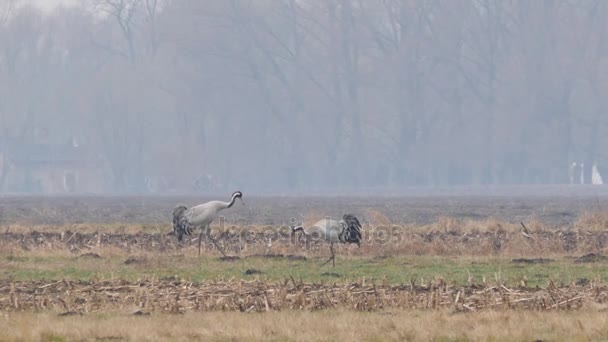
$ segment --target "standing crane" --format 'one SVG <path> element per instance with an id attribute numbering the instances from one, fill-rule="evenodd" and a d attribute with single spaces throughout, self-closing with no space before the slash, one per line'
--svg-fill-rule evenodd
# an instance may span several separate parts
<path id="1" fill-rule="evenodd" d="M 198 255 L 200 258 L 201 250 L 201 242 L 203 234 L 209 230 L 211 224 L 220 211 L 229 208 L 233 206 L 238 197 L 244 206 L 241 191 L 236 191 L 232 194 L 230 202 L 226 202 L 217 200 L 211 201 L 188 208 L 182 205 L 176 207 L 173 211 L 173 232 L 177 237 L 178 241 L 181 241 L 184 235 L 190 236 L 195 228 L 201 228 L 198 243 Z M 224 252 L 219 247 L 214 239 L 209 237 L 220 251 L 225 256 Z"/>
<path id="2" fill-rule="evenodd" d="M 335 268 L 335 255 L 333 247 L 333 243 L 356 243 L 359 248 L 362 239 L 361 230 L 362 227 L 358 219 L 353 214 L 345 214 L 342 219 L 339 221 L 328 218 L 320 220 L 306 230 L 301 226 L 293 227 L 291 232 L 295 233 L 300 231 L 305 235 L 307 239 L 320 239 L 329 242 L 331 255 L 329 259 L 320 266 L 325 266 L 330 260 Z"/>

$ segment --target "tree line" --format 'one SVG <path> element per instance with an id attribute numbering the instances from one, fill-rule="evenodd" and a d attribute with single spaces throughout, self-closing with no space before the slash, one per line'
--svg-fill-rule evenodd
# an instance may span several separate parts
<path id="1" fill-rule="evenodd" d="M 587 181 L 591 181 L 591 167 L 606 165 L 606 115 L 608 83 L 608 3 L 598 0 L 519 1 L 515 0 L 283 0 L 261 1 L 231 0 L 91 0 L 45 12 L 16 0 L 0 1 L 0 136 L 26 141 L 39 126 L 48 130 L 49 140 L 62 141 L 75 136 L 105 160 L 108 174 L 107 191 L 164 191 L 170 188 L 190 190 L 200 183 L 220 189 L 240 188 L 255 191 L 292 191 L 484 184 L 548 184 L 569 182 L 569 165 L 583 163 Z"/>

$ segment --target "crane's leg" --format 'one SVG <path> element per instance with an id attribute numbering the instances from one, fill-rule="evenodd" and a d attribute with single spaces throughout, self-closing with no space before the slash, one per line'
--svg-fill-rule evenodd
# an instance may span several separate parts
<path id="1" fill-rule="evenodd" d="M 321 267 L 328 263 L 330 261 L 332 261 L 333 267 L 335 267 L 335 257 L 333 247 L 333 242 L 330 242 L 330 249 L 331 255 L 328 260 L 321 265 Z"/>
<path id="2" fill-rule="evenodd" d="M 198 256 L 200 259 L 201 253 L 201 249 L 203 233 L 203 231 L 202 229 L 199 235 L 198 242 Z"/>
<path id="3" fill-rule="evenodd" d="M 214 239 L 209 235 L 208 237 L 220 252 L 223 256 L 224 257 L 226 258 L 227 256 L 224 251 L 218 244 L 216 240 Z"/>
<path id="4" fill-rule="evenodd" d="M 213 238 L 209 232 L 210 232 L 210 227 L 207 226 L 207 227 L 201 230 L 201 235 L 199 236 L 199 240 L 198 253 L 200 258 L 201 248 L 201 239 L 202 241 L 203 232 L 207 231 L 209 233 L 207 236 L 212 242 L 215 246 L 220 252 L 223 256 L 223 257 L 227 257 L 224 251 L 218 244 L 216 240 L 214 239 Z"/>

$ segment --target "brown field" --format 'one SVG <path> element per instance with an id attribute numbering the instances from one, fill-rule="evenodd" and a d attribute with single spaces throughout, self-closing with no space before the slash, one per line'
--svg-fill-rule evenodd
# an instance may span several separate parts
<path id="1" fill-rule="evenodd" d="M 489 196 L 483 194 L 493 191 L 478 191 L 468 197 L 454 194 L 423 196 L 416 196 L 416 191 L 409 197 L 379 197 L 375 196 L 355 197 L 280 197 L 276 196 L 256 197 L 244 196 L 246 207 L 242 207 L 239 203 L 231 210 L 225 212 L 227 222 L 242 225 L 287 225 L 294 219 L 298 221 L 326 216 L 338 217 L 347 212 L 355 213 L 362 222 L 372 223 L 373 215 L 369 212 L 378 212 L 392 223 L 403 224 L 426 225 L 434 223 L 443 217 L 461 220 L 480 220 L 492 218 L 502 222 L 513 223 L 535 221 L 555 227 L 560 227 L 572 225 L 583 212 L 601 211 L 608 207 L 608 191 L 596 188 L 584 190 L 549 190 L 542 187 L 528 189 L 511 194 L 507 193 Z M 117 224 L 165 224 L 169 221 L 172 210 L 178 203 L 189 206 L 222 197 L 196 197 L 186 196 L 129 197 L 107 196 L 66 196 L 56 197 L 34 196 L 10 196 L 0 197 L 0 223 L 48 224 L 58 225 L 88 223 Z"/>
<path id="2" fill-rule="evenodd" d="M 489 218 L 476 220 L 441 217 L 434 223 L 422 225 L 394 223 L 376 210 L 367 210 L 365 215 L 372 218 L 363 225 L 363 242 L 361 248 L 344 247 L 349 255 L 373 257 L 383 257 L 399 255 L 466 256 L 573 256 L 593 253 L 599 254 L 608 247 L 608 212 L 584 212 L 571 225 L 555 227 L 533 219 L 524 224 L 529 233 L 522 234 L 522 223 L 512 223 Z M 86 223 L 58 225 L 16 223 L 4 225 L 0 233 L 0 247 L 6 252 L 14 251 L 51 252 L 66 251 L 78 255 L 101 247 L 130 252 L 188 253 L 197 246 L 198 240 L 197 234 L 179 244 L 171 233 L 171 226 L 165 223 L 146 224 L 126 223 Z M 291 254 L 303 251 L 310 253 L 325 248 L 323 241 L 311 241 L 307 243 L 298 235 L 293 235 L 288 225 L 275 226 L 258 224 L 244 225 L 228 223 L 212 225 L 211 235 L 229 255 L 241 257 L 264 254 Z M 203 241 L 206 250 L 214 250 L 214 246 L 206 236 Z M 307 218 L 304 222 L 315 222 Z"/>
<path id="3" fill-rule="evenodd" d="M 227 211 L 225 223 L 216 222 L 212 233 L 230 257 L 225 259 L 208 239 L 204 240 L 203 257 L 197 258 L 197 235 L 179 245 L 169 233 L 168 217 L 175 203 L 197 203 L 192 199 L 177 202 L 175 198 L 39 198 L 17 197 L 0 199 L 0 314 L 0 327 L 13 327 L 0 334 L 0 340 L 346 340 L 600 340 L 608 338 L 603 312 L 608 310 L 608 256 L 608 218 L 602 198 L 423 197 L 419 198 L 268 198 L 246 199 L 247 206 Z M 289 225 L 295 222 L 310 223 L 327 215 L 339 216 L 343 212 L 354 212 L 365 226 L 363 247 L 339 246 L 336 268 L 319 266 L 327 258 L 328 248 L 321 242 L 308 243 L 290 234 Z M 520 222 L 524 223 L 529 233 L 523 234 Z"/>
<path id="4" fill-rule="evenodd" d="M 582 286 L 569 286 L 558 288 L 552 282 L 545 288 L 531 288 L 527 287 L 509 288 L 504 285 L 481 285 L 455 286 L 447 284 L 440 279 L 432 281 L 425 285 L 391 285 L 374 281 L 337 284 L 304 283 L 291 278 L 281 282 L 233 280 L 227 281 L 195 282 L 164 278 L 131 282 L 120 280 L 90 282 L 62 280 L 50 282 L 46 281 L 0 281 L 0 309 L 4 311 L 36 311 L 45 310 L 62 311 L 66 314 L 87 313 L 120 310 L 131 307 L 147 312 L 182 313 L 189 311 L 224 311 L 261 312 L 293 310 L 348 309 L 360 311 L 377 311 L 387 309 L 451 309 L 456 312 L 474 312 L 482 310 L 503 310 L 524 309 L 542 311 L 579 309 L 585 303 L 605 304 L 608 299 L 608 288 L 604 285 L 591 282 Z"/>

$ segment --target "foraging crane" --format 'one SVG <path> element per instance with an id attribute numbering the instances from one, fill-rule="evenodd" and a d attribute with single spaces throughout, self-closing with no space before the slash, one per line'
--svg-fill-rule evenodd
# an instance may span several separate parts
<path id="1" fill-rule="evenodd" d="M 208 231 L 211 224 L 220 211 L 232 207 L 238 197 L 243 205 L 242 194 L 239 190 L 232 194 L 230 202 L 226 202 L 217 200 L 211 201 L 189 208 L 189 209 L 184 206 L 177 206 L 173 211 L 173 232 L 177 237 L 178 241 L 181 241 L 184 235 L 191 235 L 194 229 L 199 228 L 201 229 L 198 244 L 198 254 L 200 257 L 201 249 L 201 241 L 204 232 Z M 223 255 L 224 254 L 223 250 L 219 248 L 215 240 L 210 237 L 210 238 Z"/>
<path id="2" fill-rule="evenodd" d="M 340 221 L 334 220 L 327 218 L 317 222 L 306 231 L 303 226 L 292 227 L 292 234 L 300 231 L 305 235 L 307 239 L 316 238 L 329 242 L 331 255 L 329 259 L 320 266 L 325 266 L 330 260 L 335 268 L 335 255 L 333 247 L 333 243 L 356 243 L 359 247 L 362 239 L 361 230 L 362 226 L 356 217 L 351 214 L 345 214 Z"/>

